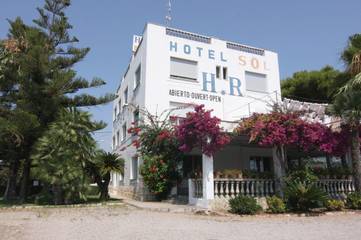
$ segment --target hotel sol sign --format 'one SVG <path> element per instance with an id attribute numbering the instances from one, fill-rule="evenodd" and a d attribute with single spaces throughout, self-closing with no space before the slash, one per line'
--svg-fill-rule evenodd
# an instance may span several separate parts
<path id="1" fill-rule="evenodd" d="M 189 92 L 180 90 L 172 89 L 169 90 L 169 95 L 174 96 L 190 98 L 195 99 L 200 99 L 207 100 L 215 102 L 221 102 L 221 98 L 217 94 L 236 96 L 243 96 L 241 88 L 242 84 L 241 80 L 237 77 L 232 76 L 228 76 L 229 86 L 227 90 L 222 89 L 222 90 L 217 89 L 216 74 L 207 72 L 201 72 L 202 80 L 202 92 L 209 92 L 203 95 L 195 92 Z M 207 49 L 200 47 L 196 47 L 186 44 L 180 44 L 175 41 L 169 41 L 169 51 L 172 53 L 183 53 L 183 54 L 216 61 L 217 60 L 227 64 L 229 60 L 227 55 L 222 51 L 217 51 L 211 48 Z M 256 72 L 265 71 L 269 71 L 266 64 L 266 61 L 260 59 L 256 57 L 252 57 L 244 55 L 239 55 L 237 60 L 240 67 L 246 67 Z"/>

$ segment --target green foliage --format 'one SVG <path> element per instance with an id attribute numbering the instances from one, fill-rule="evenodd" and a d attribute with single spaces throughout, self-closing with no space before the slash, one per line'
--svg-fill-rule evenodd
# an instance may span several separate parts
<path id="1" fill-rule="evenodd" d="M 140 172 L 143 177 L 144 184 L 147 186 L 149 191 L 156 194 L 157 196 L 162 197 L 169 191 L 171 184 L 170 178 L 172 178 L 171 174 L 172 170 L 167 160 L 160 156 L 151 156 L 143 155 L 143 163 L 140 169 Z"/>
<path id="2" fill-rule="evenodd" d="M 294 73 L 293 76 L 282 81 L 281 82 L 282 96 L 293 99 L 304 101 L 326 102 L 328 103 L 332 101 L 334 94 L 338 92 L 339 88 L 343 86 L 348 80 L 348 75 L 336 70 L 330 66 L 327 66 L 318 71 L 303 71 Z"/>
<path id="3" fill-rule="evenodd" d="M 286 178 L 286 181 L 289 182 L 301 182 L 306 184 L 310 184 L 316 182 L 318 179 L 318 177 L 314 174 L 312 170 L 308 165 L 305 165 L 297 169 L 291 171 Z"/>
<path id="4" fill-rule="evenodd" d="M 145 123 L 138 126 L 135 126 L 132 130 L 138 129 L 142 131 L 139 134 L 139 146 L 138 151 L 143 155 L 156 156 L 161 155 L 165 158 L 171 160 L 178 160 L 182 155 L 178 148 L 179 145 L 177 139 L 174 134 L 174 129 L 172 123 L 168 119 L 168 117 L 171 112 L 165 112 L 158 116 L 154 116 L 148 112 L 145 112 Z M 166 113 L 165 119 L 162 119 L 164 113 Z"/>
<path id="5" fill-rule="evenodd" d="M 72 27 L 64 13 L 71 2 L 66 0 L 46 0 L 43 8 L 38 8 L 39 18 L 34 20 L 35 26 L 27 25 L 19 18 L 9 22 L 10 28 L 6 39 L 0 40 L 0 132 L 5 133 L 6 137 L 0 136 L 0 158 L 12 169 L 9 173 L 16 173 L 23 163 L 23 186 L 27 186 L 27 173 L 32 165 L 30 155 L 36 142 L 56 119 L 58 112 L 65 107 L 90 106 L 107 103 L 115 98 L 115 94 L 107 94 L 101 97 L 97 97 L 78 91 L 101 86 L 106 83 L 97 77 L 90 81 L 78 76 L 74 68 L 75 64 L 83 60 L 90 49 L 77 47 L 78 39 L 70 35 Z M 26 191 L 21 191 L 22 197 L 26 197 Z M 12 184 L 12 193 L 17 185 Z M 17 122 L 16 119 L 22 119 L 22 122 Z"/>
<path id="6" fill-rule="evenodd" d="M 341 56 L 341 58 L 348 66 L 351 65 L 353 58 L 356 55 L 354 54 L 360 53 L 361 49 L 361 34 L 355 34 L 349 37 L 347 45 L 343 52 Z"/>
<path id="7" fill-rule="evenodd" d="M 340 200 L 332 199 L 328 199 L 330 200 L 327 200 L 325 205 L 326 205 L 327 210 L 332 211 L 341 211 L 345 209 L 345 205 L 344 201 Z"/>
<path id="8" fill-rule="evenodd" d="M 309 184 L 297 181 L 287 182 L 287 186 L 285 190 L 285 194 L 287 201 L 288 208 L 294 211 L 308 211 L 314 208 L 318 208 L 323 206 L 325 201 L 327 200 L 327 194 L 319 188 L 313 183 Z"/>
<path id="9" fill-rule="evenodd" d="M 154 116 L 147 112 L 144 113 L 145 118 L 145 122 L 130 129 L 129 132 L 140 138 L 132 143 L 137 147 L 143 161 L 143 163 L 140 168 L 140 173 L 143 177 L 144 183 L 148 188 L 150 192 L 155 193 L 158 198 L 162 198 L 166 197 L 171 187 L 178 179 L 179 174 L 177 166 L 183 155 L 178 148 L 178 141 L 174 134 L 174 129 L 172 123 L 168 118 L 171 111 L 165 111 L 159 116 Z"/>
<path id="10" fill-rule="evenodd" d="M 256 199 L 246 196 L 238 196 L 229 200 L 229 204 L 231 209 L 230 212 L 237 214 L 247 214 L 252 215 L 256 214 L 262 210 L 262 207 L 257 203 Z"/>
<path id="11" fill-rule="evenodd" d="M 98 170 L 100 176 L 104 176 L 111 173 L 112 172 L 117 172 L 121 174 L 124 174 L 124 159 L 120 158 L 116 153 L 111 153 L 103 151 L 100 151 L 94 159 L 94 162 L 93 162 Z"/>
<path id="12" fill-rule="evenodd" d="M 117 154 L 113 153 L 109 153 L 104 151 L 98 151 L 95 157 L 86 161 L 85 165 L 85 169 L 87 173 L 93 181 L 97 183 L 98 191 L 100 194 L 100 199 L 104 200 L 108 200 L 110 198 L 108 188 L 108 184 L 109 186 L 111 172 L 116 172 L 124 174 L 124 159 L 120 158 Z"/>
<path id="13" fill-rule="evenodd" d="M 286 179 L 286 183 L 285 196 L 288 208 L 294 211 L 308 211 L 314 208 L 322 207 L 328 198 L 326 193 L 318 187 L 317 187 L 315 183 L 318 179 L 316 175 L 312 172 L 308 165 L 305 165 L 300 168 L 290 172 Z"/>
<path id="14" fill-rule="evenodd" d="M 61 111 L 58 118 L 38 141 L 32 158 L 35 166 L 32 173 L 43 182 L 53 187 L 54 195 L 59 194 L 55 203 L 70 203 L 73 201 L 84 199 L 85 195 L 84 193 L 89 185 L 89 179 L 84 170 L 86 162 L 95 157 L 96 149 L 96 144 L 90 133 L 104 126 L 102 123 L 92 122 L 88 113 L 73 109 L 69 109 Z"/>
<path id="15" fill-rule="evenodd" d="M 269 212 L 274 213 L 282 213 L 286 212 L 286 205 L 282 198 L 280 198 L 276 196 L 271 196 L 273 197 L 267 197 L 266 202 L 267 200 L 268 210 Z"/>
<path id="16" fill-rule="evenodd" d="M 361 209 L 361 194 L 359 193 L 352 193 L 348 195 L 346 201 L 346 206 L 351 209 Z"/>
<path id="17" fill-rule="evenodd" d="M 353 125 L 358 124 L 361 118 L 361 91 L 356 90 L 352 89 L 349 89 L 349 90 L 341 92 L 341 93 L 337 95 L 334 101 L 334 102 L 330 108 L 331 113 L 335 115 L 339 116 L 345 120 L 348 124 Z"/>

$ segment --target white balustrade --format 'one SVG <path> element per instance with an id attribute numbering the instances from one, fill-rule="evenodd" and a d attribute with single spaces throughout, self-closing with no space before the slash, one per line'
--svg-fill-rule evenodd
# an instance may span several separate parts
<path id="1" fill-rule="evenodd" d="M 215 197 L 219 197 L 230 198 L 240 195 L 255 197 L 266 197 L 271 196 L 275 194 L 275 179 L 243 179 L 221 178 L 215 178 L 214 181 L 214 193 Z M 316 185 L 329 194 L 330 198 L 345 198 L 347 194 L 351 193 L 355 191 L 354 185 L 352 180 L 342 179 L 323 179 L 316 182 Z M 203 195 L 198 191 L 196 186 L 193 193 Z M 201 190 L 202 183 L 198 183 Z"/>
<path id="2" fill-rule="evenodd" d="M 270 179 L 226 179 L 220 178 L 214 180 L 214 191 L 215 197 L 221 197 L 230 198 L 239 195 L 251 196 L 256 197 L 265 197 L 269 196 L 274 195 L 274 180 Z"/>
<path id="3" fill-rule="evenodd" d="M 203 188 L 202 179 L 191 179 L 193 188 L 191 192 L 194 198 L 202 198 L 203 196 Z"/>
<path id="4" fill-rule="evenodd" d="M 332 198 L 344 198 L 348 195 L 347 194 L 351 193 L 355 191 L 354 184 L 352 180 L 344 179 L 322 179 L 320 180 L 315 184 L 329 194 L 328 195 Z"/>

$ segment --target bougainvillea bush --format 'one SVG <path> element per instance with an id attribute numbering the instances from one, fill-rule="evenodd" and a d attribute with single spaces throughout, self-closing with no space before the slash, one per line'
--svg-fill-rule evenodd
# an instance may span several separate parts
<path id="1" fill-rule="evenodd" d="M 132 128 L 128 129 L 128 132 L 132 134 L 135 140 L 132 143 L 137 149 L 143 160 L 143 164 L 140 168 L 140 172 L 143 177 L 144 183 L 150 192 L 155 194 L 158 199 L 166 197 L 172 185 L 174 185 L 178 179 L 179 174 L 177 167 L 183 156 L 182 152 L 178 149 L 179 147 L 178 141 L 174 133 L 174 127 L 171 122 L 166 117 L 165 120 L 160 120 L 161 116 L 154 116 L 147 112 L 145 112 L 145 122 L 140 124 L 134 122 Z"/>
<path id="2" fill-rule="evenodd" d="M 170 116 L 171 110 L 163 120 L 160 119 L 162 115 L 158 116 L 154 116 L 147 112 L 145 113 L 146 121 L 142 124 L 133 124 L 133 127 L 128 130 L 135 138 L 132 144 L 137 148 L 144 162 L 141 168 L 141 174 L 143 177 L 144 183 L 148 188 L 150 192 L 154 193 L 159 197 L 165 197 L 173 184 L 178 180 L 179 172 L 178 166 L 184 155 L 183 152 L 189 152 L 195 148 L 201 149 L 203 154 L 212 155 L 230 142 L 230 138 L 227 134 L 223 133 L 220 124 L 220 119 L 211 116 L 211 111 L 204 110 L 204 105 L 194 106 L 194 111 L 187 113 L 186 117 L 181 119 L 181 123 L 177 126 L 174 124 L 177 117 Z"/>
<path id="3" fill-rule="evenodd" d="M 198 105 L 194 107 L 194 112 L 188 112 L 185 119 L 176 127 L 175 133 L 180 145 L 179 149 L 184 152 L 189 152 L 193 150 L 191 149 L 197 148 L 201 149 L 202 153 L 203 153 L 209 156 L 213 155 L 215 153 L 230 142 L 230 138 L 227 134 L 223 132 L 220 126 L 220 119 L 216 117 L 211 117 L 211 110 L 205 110 L 203 105 Z"/>
<path id="4" fill-rule="evenodd" d="M 250 136 L 250 141 L 258 144 L 261 146 L 275 146 L 279 145 L 288 146 L 292 145 L 297 146 L 304 151 L 307 152 L 314 150 L 332 154 L 338 146 L 338 141 L 337 137 L 341 138 L 341 135 L 333 133 L 329 127 L 319 123 L 308 122 L 301 117 L 300 113 L 287 113 L 273 112 L 266 114 L 261 114 L 255 113 L 250 117 L 243 120 L 235 131 L 239 134 L 246 134 Z M 340 151 L 343 149 L 337 149 Z"/>
<path id="5" fill-rule="evenodd" d="M 162 156 L 149 156 L 145 155 L 143 158 L 143 163 L 140 169 L 140 172 L 143 177 L 144 182 L 147 186 L 149 191 L 155 194 L 160 199 L 165 198 L 171 187 L 172 179 L 172 167 L 170 163 L 169 165 L 169 160 L 167 160 Z"/>

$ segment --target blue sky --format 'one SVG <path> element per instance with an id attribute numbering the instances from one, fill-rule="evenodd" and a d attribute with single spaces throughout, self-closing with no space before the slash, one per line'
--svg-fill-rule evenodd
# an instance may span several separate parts
<path id="1" fill-rule="evenodd" d="M 340 69 L 344 69 L 339 56 L 347 41 L 348 36 L 361 31 L 361 0 L 346 0 L 342 1 L 332 0 L 304 0 L 300 1 L 280 0 L 254 0 L 250 1 L 232 0 L 173 0 L 172 26 L 178 28 L 274 51 L 279 54 L 281 80 L 300 70 L 316 70 L 328 64 Z M 79 75 L 89 78 L 96 76 L 100 77 L 107 81 L 107 86 L 93 91 L 96 95 L 108 92 L 115 92 L 130 58 L 132 38 L 133 34 L 141 34 L 146 22 L 150 22 L 163 24 L 167 9 L 167 0 L 73 0 L 67 14 L 74 27 L 73 31 L 80 41 L 80 46 L 86 46 L 92 49 L 85 60 L 76 66 Z M 29 23 L 38 16 L 35 8 L 43 4 L 43 0 L 1 0 L 0 7 L 0 38 L 4 38 L 7 34 L 8 24 L 6 20 L 21 16 L 25 22 Z M 90 109 L 96 119 L 106 121 L 109 126 L 96 136 L 99 143 L 105 150 L 110 150 L 111 136 L 111 104 L 95 107 Z"/>

